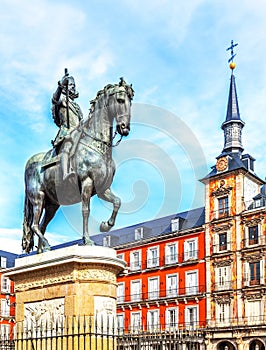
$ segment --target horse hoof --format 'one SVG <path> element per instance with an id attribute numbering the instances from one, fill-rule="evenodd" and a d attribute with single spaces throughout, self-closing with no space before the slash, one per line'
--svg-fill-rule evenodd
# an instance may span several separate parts
<path id="1" fill-rule="evenodd" d="M 84 239 L 83 237 L 83 244 L 89 246 L 93 246 L 94 244 L 94 243 L 89 237 L 85 237 Z"/>
<path id="2" fill-rule="evenodd" d="M 110 225 L 109 222 L 102 222 L 100 226 L 100 231 L 103 232 L 109 232 L 110 230 L 113 226 L 114 225 Z"/>

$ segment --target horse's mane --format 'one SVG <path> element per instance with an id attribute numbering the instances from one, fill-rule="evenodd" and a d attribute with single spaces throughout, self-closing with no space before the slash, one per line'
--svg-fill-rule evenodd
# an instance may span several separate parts
<path id="1" fill-rule="evenodd" d="M 108 93 L 111 94 L 118 92 L 121 87 L 124 87 L 125 91 L 130 99 L 132 100 L 134 95 L 134 91 L 132 85 L 133 84 L 128 85 L 123 78 L 122 76 L 120 79 L 120 82 L 117 84 L 108 84 L 102 89 L 97 92 L 96 97 L 92 100 L 90 102 L 91 107 L 90 108 L 88 117 L 85 123 L 89 121 L 95 109 L 95 106 L 97 103 L 102 97 L 104 95 Z"/>

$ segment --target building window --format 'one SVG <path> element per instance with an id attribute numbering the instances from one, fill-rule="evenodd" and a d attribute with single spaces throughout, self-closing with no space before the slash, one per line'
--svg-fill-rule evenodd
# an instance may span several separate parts
<path id="1" fill-rule="evenodd" d="M 132 280 L 131 283 L 131 301 L 140 301 L 141 299 L 141 280 Z"/>
<path id="2" fill-rule="evenodd" d="M 123 333 L 124 331 L 124 314 L 117 314 L 117 329 L 119 333 Z"/>
<path id="3" fill-rule="evenodd" d="M 147 250 L 147 268 L 150 268 L 159 266 L 159 247 L 152 247 Z"/>
<path id="4" fill-rule="evenodd" d="M 7 258 L 2 256 L 0 256 L 0 268 L 6 268 L 7 266 Z"/>
<path id="5" fill-rule="evenodd" d="M 171 222 L 171 231 L 174 232 L 181 230 L 180 229 L 180 218 L 174 218 L 176 219 L 172 219 Z"/>
<path id="6" fill-rule="evenodd" d="M 177 308 L 170 308 L 166 309 L 166 328 L 178 328 L 178 313 Z"/>
<path id="7" fill-rule="evenodd" d="M 198 292 L 198 271 L 187 271 L 186 274 L 186 294 L 190 295 L 193 294 L 197 294 Z"/>
<path id="8" fill-rule="evenodd" d="M 227 233 L 222 233 L 220 234 L 219 235 L 219 251 L 227 250 Z"/>
<path id="9" fill-rule="evenodd" d="M 148 281 L 148 293 L 149 299 L 158 299 L 159 297 L 159 277 L 155 277 L 153 278 L 149 278 Z"/>
<path id="10" fill-rule="evenodd" d="M 250 285 L 259 285 L 260 283 L 260 261 L 256 262 L 249 263 L 249 270 L 250 274 L 249 277 Z"/>
<path id="11" fill-rule="evenodd" d="M 198 258 L 198 244 L 197 239 L 189 239 L 191 240 L 186 240 L 184 243 L 184 261 L 196 259 Z"/>
<path id="12" fill-rule="evenodd" d="M 10 325 L 6 324 L 1 324 L 0 327 L 0 338 L 2 337 L 4 339 L 9 339 L 10 335 Z M 4 350 L 4 346 L 3 344 L 3 348 Z"/>
<path id="13" fill-rule="evenodd" d="M 228 196 L 226 196 L 224 197 L 218 198 L 218 217 L 227 217 L 229 214 L 229 203 Z"/>
<path id="14" fill-rule="evenodd" d="M 216 303 L 216 321 L 219 325 L 224 326 L 229 324 L 230 322 L 230 304 L 228 303 L 222 303 L 220 304 Z"/>
<path id="15" fill-rule="evenodd" d="M 171 275 L 167 275 L 166 278 L 166 288 L 167 288 L 166 292 L 166 296 L 169 297 L 174 297 L 178 295 L 178 276 L 177 274 L 173 274 Z"/>
<path id="16" fill-rule="evenodd" d="M 261 301 L 259 300 L 255 300 L 257 301 L 249 301 L 245 303 L 245 313 L 248 324 L 255 324 L 259 322 L 263 322 L 264 314 L 264 313 Z"/>
<path id="17" fill-rule="evenodd" d="M 138 227 L 140 228 L 136 228 L 134 232 L 135 236 L 135 240 L 142 240 L 143 238 L 143 234 L 144 230 L 143 227 Z"/>
<path id="18" fill-rule="evenodd" d="M 6 317 L 10 316 L 10 306 L 7 304 L 6 299 L 1 299 L 1 313 L 0 311 L 1 316 L 5 316 Z"/>
<path id="19" fill-rule="evenodd" d="M 140 330 L 141 328 L 141 312 L 131 312 L 131 323 L 130 321 L 131 326 L 131 330 Z"/>
<path id="20" fill-rule="evenodd" d="M 117 253 L 117 258 L 122 260 L 126 260 L 124 258 L 124 253 L 119 253 L 118 255 Z"/>
<path id="21" fill-rule="evenodd" d="M 175 243 L 171 244 L 167 244 L 165 248 L 165 263 L 168 264 L 173 264 L 177 262 L 178 262 L 177 244 L 178 243 Z"/>
<path id="22" fill-rule="evenodd" d="M 10 279 L 6 277 L 2 276 L 1 279 L 1 291 L 5 293 L 10 293 Z"/>
<path id="23" fill-rule="evenodd" d="M 119 303 L 123 303 L 124 301 L 124 283 L 122 282 L 120 283 L 118 283 L 117 290 L 117 302 Z"/>
<path id="24" fill-rule="evenodd" d="M 230 270 L 230 266 L 224 266 L 220 267 L 217 267 L 215 270 L 216 288 L 216 290 L 220 291 L 221 290 L 226 290 L 230 289 L 231 285 Z"/>
<path id="25" fill-rule="evenodd" d="M 198 323 L 198 307 L 196 306 L 187 306 L 185 309 L 185 323 L 187 328 L 193 328 L 197 327 Z"/>
<path id="26" fill-rule="evenodd" d="M 259 242 L 259 238 L 258 225 L 254 226 L 248 227 L 248 244 L 251 245 L 258 244 Z"/>
<path id="27" fill-rule="evenodd" d="M 160 329 L 159 318 L 159 310 L 148 310 L 147 315 L 147 328 L 150 332 L 151 331 Z"/>
<path id="28" fill-rule="evenodd" d="M 140 270 L 141 268 L 141 251 L 139 250 L 137 251 L 132 251 L 130 254 L 130 267 L 131 271 Z"/>

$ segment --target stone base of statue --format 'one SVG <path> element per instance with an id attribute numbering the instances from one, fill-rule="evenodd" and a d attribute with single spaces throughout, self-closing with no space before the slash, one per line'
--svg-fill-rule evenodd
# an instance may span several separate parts
<path id="1" fill-rule="evenodd" d="M 116 251 L 110 248 L 95 246 L 80 246 L 76 245 L 35 255 L 31 255 L 17 259 L 14 267 L 5 274 L 15 282 L 16 301 L 17 343 L 17 349 L 27 349 L 29 339 L 36 341 L 35 348 L 42 349 L 43 345 L 37 346 L 43 342 L 43 337 L 49 338 L 54 347 L 79 349 L 82 342 L 87 342 L 85 333 L 82 337 L 78 335 L 82 332 L 93 334 L 102 331 L 108 332 L 107 327 L 115 329 L 116 300 L 117 285 L 116 280 L 117 275 L 125 269 L 125 262 L 116 258 Z M 95 339 L 90 335 L 90 344 L 95 343 Z M 67 346 L 70 341 L 72 346 Z M 60 344 L 54 343 L 60 340 Z"/>

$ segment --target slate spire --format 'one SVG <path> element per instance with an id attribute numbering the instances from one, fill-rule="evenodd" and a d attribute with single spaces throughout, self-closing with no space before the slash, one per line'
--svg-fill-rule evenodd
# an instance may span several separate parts
<path id="1" fill-rule="evenodd" d="M 230 68 L 232 73 L 231 74 L 229 94 L 227 108 L 226 118 L 221 127 L 224 131 L 224 144 L 223 153 L 242 153 L 244 149 L 242 143 L 242 129 L 245 123 L 241 120 L 239 110 L 238 100 L 237 95 L 235 79 L 233 72 L 236 66 L 236 65 L 231 59 Z"/>

